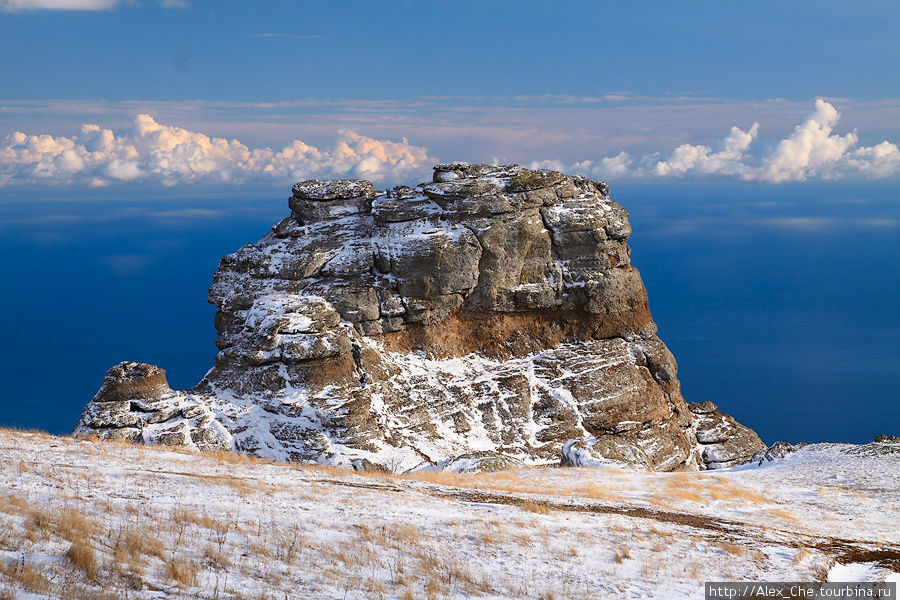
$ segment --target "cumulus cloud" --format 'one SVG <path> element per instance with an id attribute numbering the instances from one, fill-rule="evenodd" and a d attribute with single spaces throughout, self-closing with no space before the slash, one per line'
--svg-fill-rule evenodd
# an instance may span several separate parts
<path id="1" fill-rule="evenodd" d="M 420 175 L 436 161 L 423 147 L 412 145 L 404 138 L 399 142 L 370 138 L 348 130 L 341 130 L 332 149 L 320 149 L 297 139 L 278 151 L 267 148 L 250 148 L 236 139 L 229 140 L 159 123 L 149 114 L 137 115 L 131 130 L 118 133 L 91 123 L 82 125 L 80 133 L 71 137 L 29 134 L 16 132 L 8 136 L 0 147 L 0 185 L 47 183 L 88 183 L 97 187 L 117 182 L 138 181 L 156 182 L 168 185 L 199 182 L 214 183 L 232 183 L 250 181 L 289 181 L 315 177 L 358 177 L 374 181 L 401 180 Z"/>
<path id="2" fill-rule="evenodd" d="M 830 104 L 820 99 L 815 102 L 815 110 L 801 124 L 797 126 L 789 137 L 779 142 L 773 153 L 766 157 L 760 170 L 754 177 L 773 182 L 803 180 L 810 176 L 831 174 L 837 165 L 858 142 L 856 131 L 840 136 L 832 133 L 840 118 L 840 113 Z"/>
<path id="3" fill-rule="evenodd" d="M 841 135 L 834 132 L 841 115 L 829 102 L 818 99 L 812 112 L 798 125 L 788 137 L 777 142 L 769 152 L 757 157 L 750 150 L 759 133 L 759 123 L 754 123 L 747 131 L 734 126 L 726 137 L 720 141 L 716 150 L 706 145 L 682 144 L 663 157 L 660 153 L 648 154 L 636 159 L 624 152 L 598 161 L 583 161 L 565 165 L 558 161 L 535 162 L 532 166 L 579 172 L 592 177 L 608 179 L 627 177 L 646 178 L 655 177 L 720 176 L 773 183 L 804 181 L 810 178 L 833 179 L 850 176 L 882 178 L 900 175 L 900 148 L 887 140 L 873 146 L 858 146 L 857 130 Z"/>
<path id="4" fill-rule="evenodd" d="M 693 172 L 706 175 L 711 174 L 741 175 L 746 170 L 742 161 L 744 159 L 752 141 L 757 137 L 759 126 L 757 122 L 747 132 L 733 126 L 728 136 L 722 140 L 720 150 L 713 152 L 712 148 L 704 145 L 696 145 L 684 144 L 676 148 L 667 159 L 656 162 L 652 167 L 653 174 L 660 176 L 681 176 L 689 172 Z"/>

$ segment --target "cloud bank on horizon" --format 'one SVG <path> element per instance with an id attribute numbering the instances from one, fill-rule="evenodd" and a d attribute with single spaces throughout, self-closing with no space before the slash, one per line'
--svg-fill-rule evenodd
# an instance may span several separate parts
<path id="1" fill-rule="evenodd" d="M 817 98 L 814 110 L 799 124 L 787 138 L 781 140 L 762 156 L 755 156 L 750 153 L 751 144 L 758 138 L 759 124 L 755 123 L 746 131 L 734 126 L 726 137 L 720 140 L 718 150 L 706 145 L 681 144 L 666 156 L 655 153 L 636 158 L 624 152 L 595 161 L 587 160 L 567 165 L 557 160 L 532 162 L 530 166 L 582 173 L 595 178 L 709 177 L 716 176 L 771 183 L 800 182 L 813 178 L 834 179 L 846 177 L 883 178 L 900 175 L 900 147 L 885 140 L 874 146 L 857 146 L 858 138 L 856 129 L 844 135 L 833 133 L 841 115 L 830 103 Z"/>
<path id="2" fill-rule="evenodd" d="M 138 181 L 163 184 L 202 183 L 288 182 L 314 177 L 327 178 L 351 177 L 368 179 L 378 183 L 408 181 L 426 175 L 436 160 L 425 147 L 410 144 L 404 137 L 400 143 L 363 136 L 348 129 L 340 130 L 333 148 L 323 150 L 297 139 L 278 151 L 265 147 L 252 149 L 236 139 L 228 140 L 158 123 L 152 116 L 143 113 L 135 119 L 133 129 L 117 132 L 92 124 L 82 125 L 80 134 L 70 137 L 16 132 L 8 136 L 0 147 L 0 187 L 16 184 L 36 185 L 74 183 L 100 186 L 118 182 Z M 881 178 L 900 176 L 900 148 L 887 140 L 873 146 L 859 146 L 856 130 L 840 135 L 834 132 L 841 116 L 831 103 L 818 99 L 813 110 L 787 137 L 755 154 L 750 151 L 760 132 L 758 122 L 745 130 L 734 126 L 715 148 L 701 144 L 681 144 L 665 156 L 658 152 L 636 158 L 624 151 L 610 157 L 567 164 L 558 160 L 535 161 L 528 166 L 584 174 L 597 179 L 713 177 L 772 183 L 848 177 Z"/>
<path id="3" fill-rule="evenodd" d="M 400 142 L 370 138 L 348 130 L 341 130 L 332 149 L 320 149 L 297 139 L 278 151 L 265 147 L 252 149 L 235 139 L 228 140 L 158 123 L 148 114 L 136 116 L 132 130 L 118 133 L 92 124 L 83 124 L 79 134 L 71 137 L 12 133 L 0 148 L 0 186 L 18 183 L 33 184 L 86 183 L 95 187 L 117 182 L 146 181 L 170 185 L 185 183 L 240 183 L 252 181 L 302 180 L 312 177 L 355 177 L 379 181 L 394 178 L 406 178 L 431 166 L 437 159 L 429 156 L 425 148 L 409 144 L 405 138 Z"/>

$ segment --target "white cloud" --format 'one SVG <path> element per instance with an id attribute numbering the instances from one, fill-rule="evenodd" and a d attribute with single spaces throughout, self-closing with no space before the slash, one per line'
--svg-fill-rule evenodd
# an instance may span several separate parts
<path id="1" fill-rule="evenodd" d="M 623 151 L 612 157 L 603 158 L 595 163 L 590 160 L 576 162 L 568 165 L 558 160 L 533 161 L 528 166 L 532 169 L 547 169 L 570 173 L 579 173 L 602 179 L 613 178 L 630 175 L 633 159 L 627 152 Z M 493 163 L 497 164 L 496 158 Z"/>
<path id="2" fill-rule="evenodd" d="M 840 118 L 838 111 L 829 103 L 819 99 L 815 103 L 815 110 L 801 124 L 797 126 L 789 137 L 779 142 L 773 153 L 764 159 L 761 169 L 756 173 L 748 175 L 747 179 L 759 179 L 777 183 L 785 181 L 801 181 L 811 176 L 827 176 L 836 174 L 835 169 L 840 161 L 857 142 L 858 138 L 855 131 L 840 137 L 832 133 Z"/>
<path id="3" fill-rule="evenodd" d="M 728 136 L 722 140 L 720 150 L 714 153 L 709 146 L 684 144 L 676 148 L 666 160 L 656 162 L 652 167 L 653 174 L 660 176 L 681 176 L 686 173 L 739 175 L 746 171 L 742 162 L 751 143 L 757 136 L 759 125 L 755 123 L 746 132 L 736 127 L 732 127 Z"/>
<path id="4" fill-rule="evenodd" d="M 752 156 L 750 149 L 759 132 L 759 124 L 755 123 L 746 131 L 734 125 L 727 136 L 720 141 L 718 151 L 706 145 L 681 144 L 663 158 L 659 153 L 647 154 L 635 162 L 626 152 L 596 161 L 585 161 L 564 165 L 558 161 L 544 161 L 533 165 L 580 173 L 600 178 L 634 177 L 639 178 L 701 176 L 722 176 L 772 183 L 806 180 L 810 178 L 834 179 L 849 176 L 882 178 L 900 175 L 900 148 L 887 140 L 870 147 L 857 147 L 859 139 L 856 130 L 840 135 L 833 133 L 841 114 L 828 102 L 818 99 L 812 112 L 793 131 L 787 138 L 781 140 L 764 156 Z"/>
<path id="5" fill-rule="evenodd" d="M 79 134 L 71 137 L 56 137 L 49 135 L 31 135 L 21 132 L 11 134 L 0 147 L 0 185 L 46 183 L 86 183 L 99 187 L 117 181 L 147 181 L 169 185 L 198 182 L 226 183 L 250 181 L 293 181 L 313 177 L 359 177 L 378 182 L 388 180 L 401 181 L 424 175 L 436 159 L 429 156 L 425 148 L 412 145 L 404 138 L 399 142 L 370 138 L 348 130 L 340 130 L 334 148 L 322 150 L 297 139 L 277 152 L 267 147 L 250 148 L 236 139 L 229 140 L 158 123 L 150 115 L 142 114 L 135 118 L 133 130 L 118 133 L 93 124 L 83 125 Z"/>
<path id="6" fill-rule="evenodd" d="M 882 178 L 896 175 L 900 170 L 900 150 L 896 144 L 884 141 L 874 146 L 860 148 L 848 154 L 845 159 L 845 163 L 852 169 L 864 175 L 876 178 Z"/>
<path id="7" fill-rule="evenodd" d="M 83 120 L 116 119 L 147 112 L 167 114 L 169 119 L 204 120 L 214 108 L 218 125 L 230 130 L 228 139 L 215 138 L 188 129 L 164 125 L 144 113 L 135 120 L 132 130 L 117 131 L 88 124 L 75 136 L 33 135 L 17 132 L 0 141 L 0 184 L 81 182 L 101 186 L 123 181 L 157 182 L 169 185 L 190 182 L 288 181 L 308 177 L 361 177 L 384 183 L 403 182 L 426 176 L 433 161 L 425 148 L 382 139 L 403 133 L 430 140 L 444 154 L 472 161 L 489 159 L 486 149 L 499 140 L 515 151 L 493 154 L 500 163 L 520 161 L 564 147 L 570 157 L 593 147 L 602 158 L 575 162 L 559 160 L 531 162 L 530 166 L 584 174 L 596 179 L 717 177 L 774 183 L 846 177 L 880 178 L 900 177 L 900 148 L 889 140 L 863 147 L 855 130 L 838 133 L 840 114 L 828 101 L 817 100 L 813 111 L 798 122 L 783 115 L 796 113 L 799 107 L 773 101 L 763 106 L 732 107 L 713 123 L 698 123 L 697 112 L 685 123 L 671 107 L 655 106 L 627 118 L 641 124 L 640 133 L 615 132 L 602 123 L 578 124 L 592 112 L 577 113 L 578 121 L 550 129 L 530 126 L 547 112 L 522 115 L 506 110 L 513 125 L 468 126 L 464 120 L 445 120 L 445 113 L 424 113 L 413 122 L 400 117 L 415 111 L 415 107 L 384 102 L 365 102 L 355 108 L 345 103 L 314 111 L 315 119 L 292 112 L 281 104 L 226 106 L 184 103 L 123 103 L 112 106 L 77 105 Z M 680 144 L 686 130 L 711 136 L 748 111 L 770 127 L 788 132 L 783 139 L 760 139 L 763 125 L 735 126 L 718 143 Z M 889 122 L 896 105 L 884 114 L 869 106 L 848 109 L 866 128 Z M 339 130 L 336 142 L 326 149 L 296 139 L 282 148 L 282 141 L 298 135 L 326 138 Z M 0 119 L 11 114 L 12 123 L 32 118 L 27 105 L 0 106 Z M 280 118 L 238 120 L 228 111 L 276 111 Z M 50 104 L 43 110 L 72 112 L 72 104 Z M 378 138 L 363 137 L 352 130 L 362 126 Z M 667 153 L 649 152 L 665 142 L 671 145 Z M 41 121 L 47 130 L 69 121 Z M 319 108 L 315 100 L 296 101 L 301 113 L 308 102 Z M 373 119 L 372 114 L 391 114 L 393 119 Z M 703 107 L 704 114 L 716 111 Z"/>
<path id="8" fill-rule="evenodd" d="M 601 159 L 599 166 L 599 172 L 604 173 L 604 177 L 613 178 L 627 174 L 631 167 L 633 160 L 631 156 L 626 152 L 623 151 L 614 156 Z"/>

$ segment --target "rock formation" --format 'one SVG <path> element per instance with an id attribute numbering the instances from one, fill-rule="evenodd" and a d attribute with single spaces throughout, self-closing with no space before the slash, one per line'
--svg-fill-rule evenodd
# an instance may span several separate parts
<path id="1" fill-rule="evenodd" d="M 682 397 L 673 356 L 656 334 L 640 274 L 630 263 L 628 212 L 610 199 L 607 185 L 551 171 L 461 163 L 435 166 L 433 182 L 376 193 L 368 181 L 307 181 L 296 184 L 289 202 L 291 213 L 260 241 L 222 258 L 208 297 L 215 306 L 218 354 L 214 367 L 194 389 L 171 391 L 160 368 L 125 362 L 109 370 L 102 388 L 86 408 L 75 432 L 134 441 L 240 451 L 283 460 L 324 462 L 400 470 L 429 466 L 476 469 L 558 461 L 564 445 L 583 456 L 624 461 L 659 470 L 711 468 L 744 462 L 763 446 L 758 437 L 707 402 L 689 407 Z"/>

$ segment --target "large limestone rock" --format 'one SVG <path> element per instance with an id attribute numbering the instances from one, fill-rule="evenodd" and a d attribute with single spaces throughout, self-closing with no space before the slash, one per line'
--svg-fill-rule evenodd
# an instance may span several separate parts
<path id="1" fill-rule="evenodd" d="M 664 470 L 726 466 L 763 447 L 756 436 L 717 411 L 728 427 L 712 423 L 706 413 L 691 412 L 681 395 L 674 358 L 656 334 L 641 277 L 629 260 L 627 211 L 611 200 L 604 184 L 551 171 L 457 163 L 435 167 L 434 182 L 378 192 L 366 181 L 305 181 L 295 185 L 289 203 L 292 212 L 261 240 L 223 258 L 208 296 L 217 309 L 218 353 L 214 367 L 193 390 L 171 391 L 160 368 L 127 362 L 112 368 L 75 432 L 147 442 L 230 449 L 284 460 L 325 462 L 396 471 L 419 467 L 481 468 L 558 461 L 564 444 L 572 439 L 604 457 Z"/>

